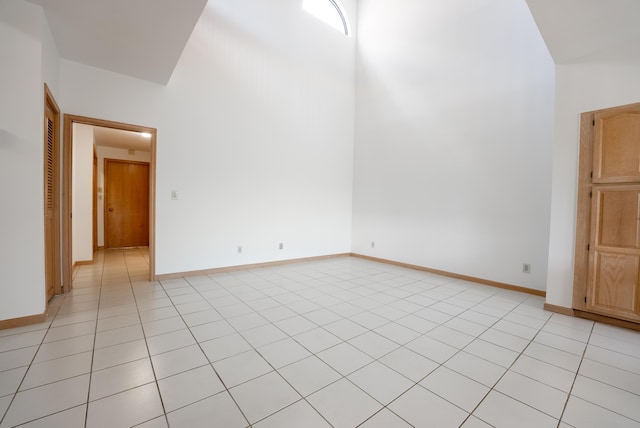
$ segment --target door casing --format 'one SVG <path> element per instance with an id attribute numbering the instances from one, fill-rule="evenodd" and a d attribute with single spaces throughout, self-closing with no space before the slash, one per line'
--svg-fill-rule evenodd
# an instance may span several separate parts
<path id="1" fill-rule="evenodd" d="M 98 249 L 98 215 L 97 211 L 98 207 L 98 160 L 95 146 L 94 145 L 93 154 L 92 179 L 93 180 L 92 187 L 92 217 L 93 225 L 92 229 L 93 245 L 94 261 L 95 259 L 95 254 Z"/>
<path id="2" fill-rule="evenodd" d="M 155 280 L 155 199 L 156 175 L 156 138 L 157 130 L 154 128 L 69 114 L 64 114 L 63 172 L 62 201 L 62 262 L 64 291 L 66 292 L 72 289 L 72 222 L 72 190 L 71 185 L 72 181 L 73 137 L 73 124 L 76 123 L 110 128 L 135 132 L 142 132 L 151 134 L 150 142 L 149 183 L 149 281 Z"/>

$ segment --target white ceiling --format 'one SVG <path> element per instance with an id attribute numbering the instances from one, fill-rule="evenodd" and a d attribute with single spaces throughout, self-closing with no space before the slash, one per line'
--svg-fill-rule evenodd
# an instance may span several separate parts
<path id="1" fill-rule="evenodd" d="M 43 7 L 61 57 L 70 60 L 146 80 L 166 85 L 170 78 L 182 52 L 208 0 L 27 0 Z"/>
<path id="2" fill-rule="evenodd" d="M 124 149 L 132 149 L 138 151 L 150 152 L 150 139 L 141 135 L 140 133 L 97 126 L 93 126 L 94 132 L 94 142 L 96 146 L 117 148 Z"/>
<path id="3" fill-rule="evenodd" d="M 556 64 L 581 63 L 640 63 L 640 0 L 526 0 L 551 54 Z"/>
<path id="4" fill-rule="evenodd" d="M 43 6 L 61 57 L 78 62 L 165 85 L 169 80 L 185 45 L 208 0 L 28 0 L 33 3 Z M 557 64 L 570 63 L 640 63 L 640 0 L 526 0 L 552 56 Z"/>

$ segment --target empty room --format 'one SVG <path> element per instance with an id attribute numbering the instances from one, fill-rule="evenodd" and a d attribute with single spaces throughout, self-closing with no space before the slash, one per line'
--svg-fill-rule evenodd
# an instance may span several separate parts
<path id="1" fill-rule="evenodd" d="M 0 0 L 0 176 L 5 184 L 0 229 L 0 427 L 400 428 L 405 427 L 640 427 L 640 33 L 640 2 L 634 0 L 281 0 Z"/>

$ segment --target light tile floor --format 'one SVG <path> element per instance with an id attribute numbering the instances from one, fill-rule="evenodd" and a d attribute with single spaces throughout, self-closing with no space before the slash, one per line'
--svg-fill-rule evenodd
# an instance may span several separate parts
<path id="1" fill-rule="evenodd" d="M 384 427 L 640 427 L 640 333 L 545 312 L 542 298 L 349 257 L 148 283 L 148 252 L 141 250 L 100 252 L 96 264 L 78 268 L 72 293 L 53 299 L 47 323 L 0 332 L 0 427 L 206 427 L 243 428 Z"/>

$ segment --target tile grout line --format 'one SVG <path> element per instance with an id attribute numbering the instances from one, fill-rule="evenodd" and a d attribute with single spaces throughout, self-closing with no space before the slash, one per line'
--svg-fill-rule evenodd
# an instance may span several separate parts
<path id="1" fill-rule="evenodd" d="M 468 291 L 468 288 L 461 290 L 457 293 L 449 295 L 441 300 L 434 302 L 434 304 L 440 302 L 442 302 L 451 298 L 466 291 Z M 467 312 L 465 311 L 470 310 L 477 305 L 482 303 L 498 294 L 499 293 L 494 293 L 489 296 L 488 296 L 483 300 L 479 302 L 478 302 L 472 307 L 466 308 L 462 308 L 466 310 L 462 312 Z M 510 313 L 523 303 L 525 301 L 522 301 L 509 312 L 503 316 L 504 317 L 498 319 L 494 324 L 498 322 L 503 319 Z M 260 315 L 259 311 L 255 310 L 251 305 L 246 302 L 248 301 L 241 300 L 242 303 L 247 305 L 251 308 L 253 313 L 258 313 L 256 314 Z M 198 290 L 193 287 L 193 284 L 189 283 L 187 279 L 185 277 L 185 282 L 187 282 L 191 287 L 193 289 L 200 294 L 200 296 L 204 298 Z M 233 329 L 242 337 L 243 337 L 242 332 L 232 325 Z M 242 282 L 251 288 L 257 291 L 259 291 L 259 290 L 243 281 Z M 416 311 L 407 313 L 405 311 L 406 315 L 410 315 L 422 309 L 421 307 L 420 309 L 416 309 Z M 354 338 L 352 338 L 347 340 L 341 339 L 341 343 L 345 343 L 349 344 L 348 341 L 352 339 Z M 362 335 L 370 332 L 374 332 L 375 333 L 372 329 L 368 328 L 366 332 L 362 333 Z M 267 319 L 268 323 L 275 326 L 276 328 L 280 328 L 276 325 L 274 325 L 273 321 L 271 321 Z M 447 283 L 446 283 L 439 286 L 433 287 L 433 289 L 442 287 L 443 286 L 449 284 Z M 253 350 L 254 350 L 260 354 L 257 348 L 250 344 Z M 288 338 L 295 340 L 292 336 L 287 333 L 285 331 L 285 334 L 287 334 Z M 396 302 L 399 301 L 405 300 L 408 296 L 405 296 L 405 298 L 395 300 Z M 307 318 L 303 315 L 306 313 L 298 313 L 298 316 L 302 316 L 305 318 Z M 410 295 L 411 296 L 416 295 L 421 293 L 423 292 L 417 292 Z M 369 312 L 368 310 L 361 307 L 359 308 L 363 309 L 363 312 Z M 323 328 L 323 326 L 318 325 L 315 323 L 313 324 L 316 324 L 318 328 Z M 491 327 L 489 326 L 483 326 L 486 327 L 484 331 L 485 331 Z M 309 299 L 303 296 L 299 296 L 306 300 L 308 300 Z M 458 316 L 460 314 L 453 316 L 450 318 L 452 319 Z M 379 359 L 374 358 L 374 361 L 378 361 L 378 360 L 383 357 L 377 358 Z M 441 323 L 437 326 L 443 326 L 444 324 L 445 323 Z M 339 314 L 343 319 L 348 319 L 341 315 Z M 385 304 L 380 304 L 382 305 L 378 305 L 377 307 L 383 306 Z M 345 378 L 348 376 L 344 375 L 346 376 L 342 376 L 341 378 Z M 387 324 L 394 322 L 395 321 L 390 321 Z M 317 355 L 314 353 L 310 354 L 312 355 L 316 355 L 317 358 Z M 478 336 L 477 334 L 475 338 L 478 338 L 479 334 Z M 419 281 L 413 281 L 413 283 L 417 282 Z M 426 335 L 426 333 L 422 334 L 420 335 Z M 226 317 L 223 317 L 223 319 L 226 319 Z M 361 335 L 359 335 L 354 336 L 357 337 Z M 214 310 L 217 308 L 213 307 Z M 329 310 L 331 309 L 327 308 L 325 308 Z M 199 343 L 197 340 L 195 341 L 198 343 Z M 399 344 L 401 346 L 405 346 L 400 344 Z M 299 294 L 297 293 L 293 292 L 296 294 Z M 362 297 L 366 297 L 368 296 L 364 296 Z M 294 361 L 292 364 L 295 363 Z M 249 379 L 247 382 L 250 381 Z M 225 288 L 224 285 L 223 288 Z M 180 314 L 181 316 L 183 315 L 181 314 Z M 365 393 L 367 392 L 365 391 L 364 391 Z M 369 395 L 368 392 L 367 395 Z M 446 314 L 449 315 L 451 314 Z M 256 327 L 257 328 L 260 326 Z M 436 328 L 438 327 L 433 327 Z M 241 330 L 244 331 L 246 330 Z M 394 351 L 389 351 L 392 352 Z M 279 370 L 274 370 L 277 371 Z"/>
<path id="2" fill-rule="evenodd" d="M 339 372 L 337 372 L 340 376 L 341 377 L 335 380 L 336 381 L 331 382 L 320 389 L 322 389 L 326 388 L 338 382 L 343 379 L 344 379 L 355 387 L 362 391 L 365 394 L 378 403 L 382 406 L 381 409 L 369 418 L 367 420 L 374 416 L 388 406 L 380 402 L 369 394 L 368 392 L 363 390 L 360 386 L 354 383 L 348 377 L 348 376 L 365 367 L 375 362 L 379 362 L 380 359 L 389 354 L 402 347 L 404 347 L 404 345 L 389 339 L 385 338 L 387 340 L 394 342 L 399 345 L 398 347 L 391 351 L 377 358 L 374 357 L 362 351 L 358 348 L 351 344 L 349 341 L 357 337 L 363 336 L 364 335 L 368 333 L 372 333 L 377 334 L 373 329 L 361 325 L 356 322 L 358 325 L 366 329 L 366 331 L 351 338 L 347 339 L 346 340 L 339 337 L 337 337 L 341 342 L 337 344 L 325 349 L 320 352 L 322 352 L 340 345 L 341 344 L 346 344 L 361 352 L 362 352 L 369 357 L 373 358 L 373 360 L 365 365 L 365 366 L 359 368 L 345 375 L 341 375 L 343 374 Z M 316 409 L 307 399 L 307 397 L 303 396 L 302 396 L 302 400 L 303 400 L 309 404 L 321 417 L 326 420 L 324 416 L 321 412 Z M 408 297 L 417 295 L 423 292 L 424 291 L 420 291 L 409 295 L 410 296 L 406 296 L 403 298 L 397 298 L 393 301 L 395 302 L 404 301 Z M 326 364 L 333 370 L 336 371 L 335 368 L 334 368 L 329 365 L 320 357 L 315 352 L 311 352 L 310 356 L 314 356 L 322 361 Z M 274 366 L 274 371 L 276 371 L 284 381 L 296 391 L 297 391 L 289 382 L 289 381 L 282 376 L 279 372 L 279 369 L 275 369 L 275 367 Z M 436 285 L 432 288 L 430 289 L 434 289 L 439 288 L 451 283 L 453 283 L 456 281 L 451 281 L 440 285 Z M 397 399 L 409 390 L 416 386 L 420 381 L 416 382 L 409 388 L 397 397 L 395 398 Z M 294 337 L 290 335 L 286 332 L 284 332 L 288 337 L 289 338 L 300 344 L 303 348 L 307 348 L 306 347 L 298 342 Z M 332 306 L 336 306 L 343 303 L 348 303 L 347 301 L 343 301 L 343 302 L 332 305 L 328 307 L 320 308 L 321 309 L 326 309 L 332 312 L 330 308 Z M 319 325 L 314 322 L 310 320 L 313 324 L 316 324 L 317 328 L 320 328 L 329 333 L 334 334 L 324 328 L 324 326 Z M 460 290 L 458 293 L 447 296 L 446 299 L 448 299 L 455 295 L 460 294 L 468 290 L 469 289 L 463 289 L 465 290 Z M 423 306 L 422 308 L 418 309 L 415 310 L 417 311 L 407 313 L 406 311 L 401 311 L 405 313 L 405 317 L 414 313 L 424 308 Z M 341 317 L 341 320 L 345 320 L 353 322 L 347 317 L 340 315 L 342 314 L 336 314 Z M 297 313 L 298 314 L 297 316 L 301 316 L 306 319 L 308 320 L 308 318 L 304 316 L 306 314 L 304 313 Z M 400 376 L 405 377 L 405 376 L 398 372 L 394 369 L 390 367 L 388 368 L 399 374 Z M 360 307 L 358 308 L 363 309 L 363 311 L 358 313 L 370 312 L 370 311 L 364 308 Z M 386 319 L 390 322 L 382 325 L 387 325 L 393 323 L 395 323 L 395 321 Z M 252 347 L 254 351 L 258 352 L 259 355 L 261 355 L 257 348 L 253 347 L 254 346 L 250 344 Z M 266 320 L 277 328 L 279 328 L 279 327 L 269 320 Z M 386 304 L 381 304 L 377 306 L 376 307 L 376 308 L 388 305 Z M 287 365 L 295 364 L 297 362 L 302 360 L 297 360 Z M 414 281 L 412 282 L 405 284 L 407 285 L 412 284 L 420 281 Z M 498 293 L 495 293 L 485 299 L 486 300 L 492 297 Z M 290 406 L 300 401 L 300 400 L 295 401 L 297 402 L 292 403 L 288 406 L 285 407 L 285 408 Z M 252 380 L 257 379 L 255 378 L 253 379 L 247 380 L 246 382 L 242 382 L 245 383 L 249 382 Z M 299 296 L 306 300 L 310 300 L 309 299 L 303 296 Z M 247 304 L 250 308 L 251 306 L 245 301 L 242 303 Z M 260 420 L 262 420 L 272 415 L 272 414 L 265 416 L 266 417 Z M 443 299 L 444 300 L 437 301 L 432 304 L 434 304 L 445 300 Z M 371 296 L 361 296 L 362 298 L 366 298 Z M 236 332 L 242 336 L 242 333 L 239 331 Z M 388 367 L 387 365 L 381 362 L 380 363 L 382 364 L 386 367 Z M 359 284 L 357 286 L 361 287 L 365 285 Z M 406 348 L 404 348 L 412 352 L 416 352 Z M 248 284 L 251 288 L 255 289 L 255 287 L 251 286 Z M 403 418 L 396 414 L 396 416 L 397 416 L 404 420 Z M 259 314 L 259 312 L 254 310 L 254 312 Z M 267 361 L 267 363 L 271 365 L 272 364 Z M 298 293 L 294 292 L 295 294 L 299 295 Z M 411 382 L 413 382 L 413 380 L 409 379 Z M 313 392 L 315 393 L 319 391 L 320 390 Z M 444 324 L 439 324 L 439 326 L 440 326 Z M 308 348 L 307 351 L 311 351 Z M 362 422 L 362 423 L 366 422 L 366 420 Z M 331 324 L 330 322 L 326 325 Z M 339 319 L 338 321 L 334 321 L 336 322 L 340 321 Z M 309 396 L 313 394 L 314 393 L 310 394 L 309 395 Z M 426 333 L 425 334 L 421 334 L 421 335 L 425 335 Z M 377 293 L 375 294 L 379 294 L 381 293 Z M 311 312 L 307 312 L 305 313 L 309 313 Z M 295 316 L 291 317 L 291 318 L 295 317 Z M 396 400 L 394 398 L 394 400 L 392 402 Z M 390 409 L 387 410 L 391 411 Z M 418 333 L 420 332 L 415 332 Z M 282 339 L 285 340 L 287 339 Z M 275 343 L 278 341 L 274 342 Z"/>
<path id="3" fill-rule="evenodd" d="M 435 302 L 428 306 L 424 306 L 412 312 L 407 312 L 403 310 L 401 312 L 405 312 L 405 316 L 400 318 L 403 318 L 409 315 L 412 315 L 421 310 L 441 302 L 445 302 L 446 303 L 445 301 L 450 299 L 469 290 L 469 288 L 459 290 L 457 293 L 447 295 L 446 297 L 440 300 L 435 301 Z M 372 398 L 374 400 L 379 403 L 379 401 L 377 400 L 373 397 L 367 392 L 363 390 L 358 385 L 353 383 L 348 377 L 352 372 L 346 375 L 342 375 L 342 374 L 338 372 L 341 376 L 340 378 L 326 385 L 322 388 L 321 389 L 325 388 L 341 380 L 341 379 L 345 379 L 368 396 Z M 341 342 L 326 349 L 329 349 L 330 349 L 344 343 L 348 345 L 353 346 L 353 345 L 349 343 L 349 341 L 355 338 L 363 335 L 369 333 L 373 332 L 375 334 L 379 334 L 374 331 L 374 330 L 364 326 L 360 325 L 362 327 L 366 329 L 367 329 L 367 331 L 346 340 L 339 337 L 337 338 L 341 340 Z M 463 313 L 470 310 L 474 307 L 500 294 L 500 293 L 501 292 L 497 291 L 488 296 L 484 299 L 480 301 L 475 303 L 473 307 L 467 308 L 462 308 L 460 309 L 465 309 L 460 313 Z M 394 401 L 401 397 L 405 393 L 417 385 L 423 380 L 430 375 L 428 373 L 427 375 L 413 385 L 404 392 L 397 397 L 393 401 L 386 405 L 382 403 L 380 403 L 383 407 L 380 410 L 380 411 L 386 408 L 390 404 Z M 399 343 L 392 340 L 390 341 L 394 342 L 399 345 L 399 347 L 378 358 L 373 357 L 372 361 L 368 363 L 364 366 L 363 367 L 365 367 L 373 363 L 374 362 L 378 361 L 385 356 L 390 353 L 393 352 L 401 347 L 406 347 L 402 344 L 399 344 Z M 425 290 L 425 291 L 434 290 L 438 288 L 444 287 L 448 285 L 456 283 L 458 281 L 452 280 L 439 285 L 430 283 L 430 285 L 434 285 L 435 286 L 429 289 L 430 290 Z M 410 297 L 423 293 L 424 291 L 420 291 L 415 293 L 406 296 L 402 298 L 397 298 L 393 301 L 395 302 L 404 301 L 409 297 Z M 502 317 L 497 319 L 492 326 L 496 324 L 498 322 L 506 317 L 509 313 L 513 312 L 516 308 L 522 304 L 526 299 L 522 301 L 517 305 L 514 308 Z M 330 308 L 332 306 L 336 306 L 343 303 L 349 303 L 345 301 L 343 301 L 343 302 L 323 308 L 333 312 Z M 460 314 L 451 316 L 450 314 L 442 312 L 444 314 L 452 317 L 448 320 L 446 322 L 459 316 Z M 336 314 L 339 315 L 342 319 L 350 321 L 351 320 L 347 317 L 343 316 L 340 314 Z M 315 353 L 312 352 L 311 355 L 321 359 L 321 361 L 325 361 Z M 369 312 L 371 312 L 365 308 L 359 307 L 363 311 L 359 313 Z M 413 284 L 417 282 L 422 282 L 418 280 L 416 280 L 406 284 L 404 285 L 408 285 Z M 387 325 L 393 323 L 395 323 L 395 321 L 386 319 L 390 322 L 382 325 Z M 420 334 L 421 335 L 417 337 L 426 336 L 427 332 L 425 333 L 415 332 Z M 302 316 L 303 318 L 308 319 L 308 318 L 304 316 L 304 313 L 298 313 L 298 316 Z M 332 334 L 331 332 L 327 330 L 322 326 L 318 325 L 318 328 L 322 328 L 323 330 L 327 331 Z M 405 376 L 398 372 L 394 369 L 390 367 L 389 368 L 404 377 Z M 376 307 L 376 308 L 388 305 L 389 304 L 381 304 L 377 306 Z M 463 348 L 457 352 L 449 358 L 449 359 L 458 354 Z M 295 338 L 287 333 L 285 332 L 291 339 L 295 340 Z M 486 327 L 484 331 L 488 330 L 491 326 L 484 326 L 482 327 Z M 257 352 L 259 353 L 259 351 L 252 345 L 253 349 Z M 439 326 L 444 326 L 445 323 L 441 323 L 437 325 Z M 365 286 L 362 284 L 357 284 L 359 288 L 360 287 Z M 408 348 L 404 348 L 406 349 L 412 352 L 416 352 Z M 251 306 L 246 303 L 246 301 L 241 302 L 245 304 L 247 304 L 250 308 Z M 441 367 L 445 364 L 443 363 L 438 366 L 438 368 Z M 368 355 L 365 351 L 364 354 L 370 357 L 372 357 L 371 355 Z M 301 296 L 303 299 L 308 300 L 308 298 Z M 240 336 L 243 334 L 239 331 L 237 331 Z M 354 372 L 363 368 L 361 367 L 355 370 L 354 371 Z M 356 347 L 354 348 L 358 350 L 361 352 L 364 352 L 360 350 Z M 384 363 L 380 363 L 386 366 L 384 367 L 389 367 Z M 444 345 L 452 346 L 443 342 L 440 342 L 446 344 Z M 250 381 L 254 379 L 251 379 L 243 383 L 245 383 Z M 250 287 L 255 289 L 255 287 L 249 285 Z M 330 367 L 335 371 L 334 367 L 328 366 Z M 304 400 L 308 402 L 304 396 L 303 398 Z M 255 314 L 259 312 L 254 310 Z M 438 339 L 434 338 L 431 339 L 437 340 L 440 341 Z M 368 296 L 362 296 L 361 297 L 365 298 Z M 477 339 L 479 335 L 478 334 L 475 338 Z M 316 408 L 317 412 L 322 415 Z M 289 383 L 285 378 L 284 380 L 288 383 Z M 277 328 L 279 327 L 275 325 L 273 325 Z M 290 363 L 294 365 L 295 362 Z M 476 380 L 470 379 L 474 382 Z M 312 323 L 316 324 L 317 325 L 316 323 L 312 321 Z M 438 327 L 434 327 L 432 330 L 436 328 Z M 298 295 L 300 294 L 293 292 Z M 440 312 L 436 309 L 435 308 L 436 311 Z M 437 368 L 433 370 L 437 370 Z M 309 403 L 312 407 L 311 403 Z M 377 414 L 379 411 L 375 413 Z M 451 306 L 451 303 L 447 303 L 450 304 Z M 411 328 L 408 329 L 412 330 Z M 390 409 L 387 410 L 391 411 Z M 370 416 L 373 417 L 374 415 Z M 273 324 L 273 322 L 270 323 Z M 380 293 L 375 293 L 378 294 Z M 500 308 L 495 308 L 498 309 Z M 334 321 L 337 322 L 339 321 Z M 391 339 L 386 339 L 389 340 Z"/>
<path id="4" fill-rule="evenodd" d="M 572 395 L 573 390 L 574 386 L 579 374 L 581 366 L 589 344 L 590 339 L 596 324 L 594 321 L 591 326 L 591 329 L 589 334 L 589 338 L 586 343 L 579 363 L 574 376 L 571 386 L 567 395 L 567 399 L 566 399 L 559 419 L 557 427 L 559 428 L 563 418 L 569 401 Z"/>
<path id="5" fill-rule="evenodd" d="M 270 373 L 274 372 L 278 374 L 280 378 L 292 388 L 292 390 L 296 392 L 301 398 L 279 410 L 273 413 L 268 415 L 261 419 L 255 422 L 256 423 L 257 423 L 273 415 L 278 412 L 283 410 L 301 401 L 304 401 L 320 415 L 323 419 L 329 423 L 326 419 L 324 415 L 320 412 L 308 401 L 306 397 L 299 393 L 296 388 L 293 387 L 287 379 L 283 377 L 279 370 L 281 369 L 277 369 L 267 360 L 264 357 L 260 352 L 255 346 L 248 342 L 247 343 L 251 346 L 251 350 L 255 351 L 268 365 L 273 369 Z M 282 340 L 290 339 L 297 343 L 308 351 L 310 352 L 310 356 L 316 356 L 316 358 L 320 358 L 315 354 L 317 353 L 312 352 L 301 344 L 291 335 L 282 329 L 272 321 L 262 316 L 259 311 L 256 310 L 249 304 L 245 300 L 241 300 L 241 302 L 251 308 L 253 312 L 263 317 L 267 322 L 268 323 L 262 325 L 271 325 L 284 333 L 287 337 L 283 339 Z M 230 324 L 232 328 L 236 331 L 236 334 L 240 335 L 246 342 L 246 340 L 242 334 L 242 331 L 247 331 L 253 329 L 239 330 L 234 326 Z M 337 382 L 342 379 L 346 379 L 346 374 L 344 377 L 341 373 L 337 372 L 341 377 L 332 382 L 327 385 L 326 385 L 322 388 L 325 388 Z M 236 387 L 245 384 L 249 382 L 267 374 L 269 374 L 267 373 L 265 374 L 264 374 L 248 380 L 240 384 L 233 386 Z M 295 318 L 296 316 L 300 316 L 307 320 L 309 319 L 304 316 L 304 313 L 301 313 L 293 311 L 297 314 L 285 319 Z M 294 291 L 289 291 L 289 293 L 293 293 L 299 296 L 302 300 L 306 300 L 309 301 L 309 299 L 305 297 L 300 295 Z M 249 284 L 242 280 L 239 280 L 243 283 L 256 291 L 261 292 L 258 290 L 253 286 Z M 310 320 L 309 321 L 315 325 L 316 325 L 316 328 L 322 328 L 325 332 L 326 330 L 321 326 L 314 322 Z M 248 350 L 228 357 L 226 358 L 232 358 L 237 355 L 239 355 L 243 353 L 248 352 Z M 232 394 L 230 392 L 228 387 L 227 390 L 233 399 L 236 404 L 240 408 Z M 337 346 L 342 343 L 348 342 L 338 337 L 337 338 L 341 340 L 341 342 L 333 346 Z M 285 366 L 281 367 L 282 368 L 300 361 L 304 358 L 295 361 L 290 363 Z M 272 342 L 264 345 L 262 346 L 267 346 L 272 343 L 276 343 L 281 340 L 277 340 L 278 341 Z M 204 298 L 198 290 L 196 288 L 196 293 L 197 291 L 200 296 Z M 281 306 L 288 307 L 283 304 L 278 305 Z M 227 318 L 223 316 L 223 318 L 226 322 Z M 218 312 L 216 308 L 214 307 L 212 308 Z M 258 328 L 262 326 L 256 326 L 258 327 L 254 327 L 254 328 Z M 344 319 L 347 319 L 342 316 L 340 316 Z M 193 285 L 190 286 L 195 289 Z M 225 385 L 223 381 L 223 386 L 224 384 L 226 388 L 226 383 Z M 300 334 L 304 333 L 305 332 L 300 332 Z M 321 358 L 320 361 L 324 361 Z M 212 365 L 213 367 L 213 363 L 209 363 Z M 336 370 L 329 366 L 330 367 L 335 371 Z M 188 279 L 187 281 L 185 277 L 186 282 L 188 282 Z M 238 317 L 242 316 L 244 315 L 240 315 Z M 333 333 L 329 332 L 327 332 L 331 334 Z M 305 358 L 309 358 L 310 357 L 305 357 Z M 199 343 L 197 340 L 195 341 Z M 242 412 L 243 414 L 244 416 L 244 412 Z M 226 359 L 225 357 L 223 360 Z M 220 377 L 219 373 L 218 376 Z M 224 285 L 223 288 L 225 288 Z M 349 381 L 348 378 L 347 381 Z M 367 395 L 369 395 L 368 392 Z M 234 318 L 236 317 L 231 317 Z M 215 372 L 215 367 L 214 370 Z M 216 373 L 217 375 L 217 370 Z M 246 419 L 246 414 L 245 417 Z"/>
<path id="6" fill-rule="evenodd" d="M 434 362 L 438 364 L 436 368 L 424 376 L 418 381 L 410 388 L 397 397 L 385 406 L 388 410 L 400 417 L 391 409 L 387 407 L 399 399 L 411 389 L 417 386 L 421 387 L 463 411 L 468 414 L 466 418 L 461 422 L 462 426 L 473 414 L 473 413 L 484 399 L 493 389 L 493 387 L 491 387 L 480 402 L 476 406 L 472 412 L 468 412 L 460 407 L 454 403 L 423 386 L 419 384 L 430 376 L 434 372 L 439 369 L 443 367 L 453 371 L 458 374 L 474 382 L 479 383 L 484 386 L 487 386 L 467 376 L 445 366 L 446 363 L 457 355 L 464 351 L 465 348 L 474 341 L 480 338 L 480 335 L 484 333 L 510 313 L 523 303 L 521 302 L 510 311 L 501 318 L 497 318 L 497 320 L 492 324 L 488 326 L 482 326 L 486 328 L 481 333 L 475 336 L 473 340 L 463 347 L 459 349 L 442 363 Z M 466 312 L 473 311 L 473 307 L 477 306 L 483 303 L 499 294 L 499 292 L 496 292 L 477 303 L 473 306 L 469 308 L 461 308 L 463 311 L 456 315 L 454 315 L 448 320 L 443 323 L 438 324 L 438 327 L 435 327 L 428 332 L 423 334 L 417 338 L 407 343 L 411 343 L 413 341 L 425 336 L 431 331 L 441 326 L 444 326 L 444 324 Z M 467 290 L 462 290 L 461 292 L 454 295 L 450 296 L 445 299 L 438 301 L 443 302 L 454 296 L 463 293 Z M 454 347 L 451 345 L 429 336 L 426 336 L 448 346 Z M 437 303 L 435 303 L 426 307 L 431 307 Z M 409 348 L 405 348 L 413 352 L 416 352 Z M 432 309 L 439 312 L 444 313 L 435 309 Z M 452 314 L 445 313 L 447 316 Z M 484 358 L 478 357 L 486 361 Z M 499 379 L 494 385 L 498 383 Z M 495 346 L 503 347 L 499 345 Z M 431 359 L 423 355 L 426 358 Z"/>
<path id="7" fill-rule="evenodd" d="M 96 340 L 98 332 L 98 328 L 100 309 L 101 304 L 102 300 L 103 286 L 104 274 L 106 262 L 106 250 L 102 255 L 102 266 L 100 278 L 100 284 L 98 296 L 98 305 L 96 311 L 96 315 L 94 333 L 91 362 L 90 369 L 89 378 L 89 382 L 87 390 L 86 399 L 86 405 L 84 421 L 84 427 L 87 428 L 88 419 L 89 413 L 90 397 L 91 391 L 91 383 L 93 375 L 93 367 L 95 355 L 95 348 Z"/>
<path id="8" fill-rule="evenodd" d="M 34 362 L 45 340 L 47 335 L 52 328 L 57 328 L 52 326 L 62 307 L 67 299 L 68 294 L 65 294 L 62 298 L 63 299 L 56 309 L 55 314 L 52 316 L 48 326 L 46 329 L 41 329 L 47 331 L 43 337 L 24 375 L 17 390 L 12 399 L 2 419 L 0 419 L 0 423 L 3 422 L 15 398 L 20 391 L 20 387 L 24 381 L 26 377 Z M 21 423 L 18 425 L 23 425 L 28 423 L 46 418 L 53 415 L 58 414 L 79 406 L 75 406 L 68 408 L 59 410 L 49 414 L 33 419 Z M 79 377 L 84 375 L 87 373 L 84 373 L 44 384 L 27 389 L 25 391 L 38 388 L 55 383 L 66 380 Z M 67 356 L 60 357 L 43 361 L 43 363 L 56 360 L 57 359 L 66 358 Z M 76 352 L 75 354 L 70 354 L 69 356 L 81 354 Z M 74 279 L 77 275 L 77 272 L 74 276 Z M 50 343 L 54 343 L 57 341 L 49 342 Z M 41 330 L 33 330 L 37 332 Z M 60 340 L 66 340 L 65 338 Z M 68 325 L 75 324 L 73 323 Z"/>
<path id="9" fill-rule="evenodd" d="M 124 262 L 127 269 L 127 273 L 129 281 L 129 284 L 136 309 L 136 311 L 142 332 L 147 352 L 147 358 L 152 371 L 156 388 L 160 402 L 165 422 L 167 423 L 167 427 L 169 426 L 168 415 L 165 407 L 164 400 L 160 391 L 158 379 L 156 375 L 146 335 L 144 329 L 137 301 L 137 298 L 133 284 L 127 261 L 126 253 L 123 252 Z M 147 421 L 143 421 L 136 425 L 140 425 L 160 417 L 162 416 L 157 416 Z M 128 390 L 131 390 L 149 384 L 149 383 L 142 385 L 138 385 Z M 145 358 L 139 359 L 144 360 Z"/>
<path id="10" fill-rule="evenodd" d="M 66 296 L 64 296 L 63 300 L 60 304 L 56 309 L 56 314 L 52 316 L 46 329 L 41 329 L 46 331 L 38 345 L 37 344 L 38 348 L 31 359 L 23 376 L 5 411 L 3 415 L 0 419 L 0 425 L 3 423 L 11 408 L 13 404 L 28 373 L 34 363 L 36 357 L 41 348 L 54 320 L 58 313 L 62 304 L 66 298 Z M 40 330 L 33 330 L 36 331 L 42 331 Z M 23 349 L 22 347 L 17 349 Z"/>
<path id="11" fill-rule="evenodd" d="M 604 382 L 579 373 L 587 351 L 591 337 L 594 333 L 597 322 L 593 322 L 588 341 L 582 354 L 580 362 L 575 374 L 568 397 L 563 408 L 562 414 L 564 415 L 569 399 L 572 395 L 573 389 L 579 375 L 592 380 L 601 384 L 606 385 L 624 392 L 639 396 L 639 394 L 627 391 L 615 385 L 611 385 Z M 579 399 L 612 413 L 619 415 L 619 416 L 636 423 L 640 422 L 640 421 L 603 406 L 600 404 L 575 396 Z M 616 353 L 625 354 L 615 351 L 611 351 Z M 590 346 L 596 346 L 595 344 Z M 591 359 L 587 358 L 585 359 L 589 360 Z M 620 370 L 627 371 L 622 369 Z"/>
<path id="12" fill-rule="evenodd" d="M 475 412 L 489 395 L 493 390 L 501 394 L 503 393 L 494 389 L 506 374 L 507 374 L 529 346 L 535 339 L 540 332 L 549 322 L 552 317 L 551 315 L 544 324 L 528 342 L 528 343 L 518 354 L 518 355 L 497 380 L 496 380 L 483 397 L 475 406 L 462 423 L 463 425 L 472 416 L 473 416 L 490 425 L 489 422 L 485 421 L 474 414 Z M 485 332 L 494 326 L 499 322 L 505 319 L 505 317 L 512 313 L 525 302 L 523 301 L 511 310 L 486 329 Z M 515 398 L 505 394 L 504 395 L 529 407 L 541 413 L 547 414 L 536 408 Z M 502 332 L 516 337 L 520 337 L 507 332 Z M 475 338 L 479 340 L 479 335 Z M 458 352 L 462 352 L 464 348 L 463 348 Z M 452 357 L 448 359 L 454 358 Z"/>
<path id="13" fill-rule="evenodd" d="M 210 366 L 221 383 L 224 388 L 224 390 L 210 396 L 205 397 L 192 403 L 186 405 L 174 410 L 175 411 L 212 397 L 224 392 L 226 392 L 232 400 L 244 418 L 250 428 L 251 425 L 245 413 L 239 405 L 220 375 L 213 365 L 213 362 L 210 361 L 206 353 L 192 331 L 191 328 L 184 319 L 184 315 L 178 310 L 170 295 L 168 294 L 164 284 L 160 281 L 158 282 L 171 302 L 178 315 L 182 321 L 204 356 L 208 362 L 207 366 Z M 184 277 L 179 279 L 182 280 L 192 289 L 224 320 L 227 319 L 221 315 L 215 307 L 203 297 L 200 291 L 193 287 L 193 285 Z M 175 376 L 192 370 L 195 368 L 191 368 L 182 372 L 174 374 L 168 377 Z M 168 416 L 165 409 L 165 414 L 168 424 Z M 236 328 L 231 325 L 232 328 Z"/>

